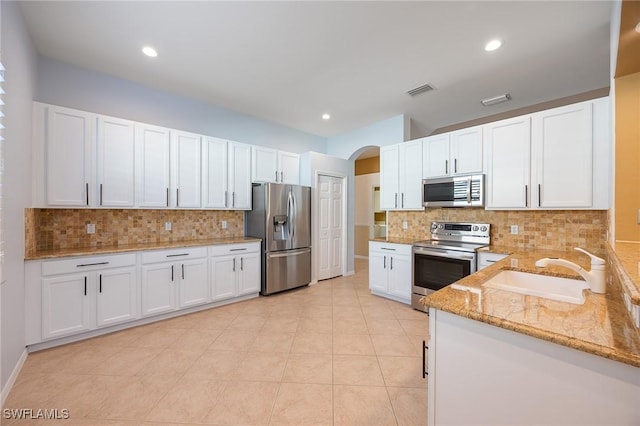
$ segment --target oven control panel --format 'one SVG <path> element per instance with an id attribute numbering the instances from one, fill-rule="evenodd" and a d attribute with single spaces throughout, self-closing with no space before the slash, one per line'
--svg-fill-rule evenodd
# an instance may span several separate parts
<path id="1" fill-rule="evenodd" d="M 482 223 L 471 223 L 449 222 L 445 222 L 433 221 L 431 224 L 431 232 L 433 236 L 456 236 L 461 237 L 465 236 L 474 237 L 489 237 L 490 233 L 490 224 Z"/>

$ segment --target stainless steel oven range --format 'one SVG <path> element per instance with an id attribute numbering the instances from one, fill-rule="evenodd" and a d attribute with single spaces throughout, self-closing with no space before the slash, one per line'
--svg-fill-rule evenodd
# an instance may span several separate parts
<path id="1" fill-rule="evenodd" d="M 441 222 L 434 221 L 431 225 L 431 239 L 414 243 L 412 250 L 412 307 L 419 310 L 427 311 L 419 302 L 420 298 L 441 289 L 458 280 L 475 272 L 477 267 L 476 253 L 479 248 L 490 245 L 490 224 L 482 223 L 463 223 Z"/>

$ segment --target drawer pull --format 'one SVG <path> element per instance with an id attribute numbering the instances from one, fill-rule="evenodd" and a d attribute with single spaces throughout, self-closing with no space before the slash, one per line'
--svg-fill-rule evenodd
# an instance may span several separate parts
<path id="1" fill-rule="evenodd" d="M 394 248 L 387 248 L 383 247 L 379 249 L 383 250 L 392 251 L 396 251 L 396 249 Z"/>
<path id="2" fill-rule="evenodd" d="M 101 262 L 85 264 L 79 264 L 75 266 L 77 267 L 85 267 L 92 266 L 105 265 L 109 264 L 108 260 L 107 262 Z"/>
<path id="3" fill-rule="evenodd" d="M 102 293 L 102 274 L 99 274 L 99 292 Z"/>
<path id="4" fill-rule="evenodd" d="M 484 261 L 487 263 L 494 263 L 498 261 L 494 260 L 488 260 L 488 259 Z"/>
<path id="5" fill-rule="evenodd" d="M 84 280 L 84 296 L 88 295 L 87 294 L 87 278 L 85 275 Z"/>
<path id="6" fill-rule="evenodd" d="M 246 248 L 237 248 L 233 249 L 228 250 L 230 251 L 244 251 L 248 249 Z"/>
<path id="7" fill-rule="evenodd" d="M 186 253 L 183 253 L 179 254 L 174 254 L 166 255 L 167 258 L 174 257 L 187 256 L 190 254 Z"/>

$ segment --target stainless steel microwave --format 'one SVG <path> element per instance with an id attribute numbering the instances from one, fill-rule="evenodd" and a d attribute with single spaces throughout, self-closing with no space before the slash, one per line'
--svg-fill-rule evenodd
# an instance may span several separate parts
<path id="1" fill-rule="evenodd" d="M 431 207 L 484 207 L 484 185 L 485 181 L 483 173 L 473 175 L 461 175 L 441 178 L 427 179 L 423 179 L 423 205 L 428 208 Z"/>

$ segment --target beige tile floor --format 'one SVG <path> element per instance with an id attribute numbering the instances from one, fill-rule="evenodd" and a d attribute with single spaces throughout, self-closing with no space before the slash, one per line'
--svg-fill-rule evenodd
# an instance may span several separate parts
<path id="1" fill-rule="evenodd" d="M 310 287 L 213 309 L 127 330 L 32 354 L 28 357 L 4 408 L 69 409 L 70 419 L 57 421 L 45 420 L 22 421 L 1 419 L 1 424 L 128 425 L 208 424 L 232 425 L 425 425 L 427 413 L 426 381 L 421 376 L 422 360 L 421 345 L 428 332 L 428 316 L 405 305 L 371 295 L 368 288 L 367 261 L 356 260 L 356 275 L 324 281 Z"/>

